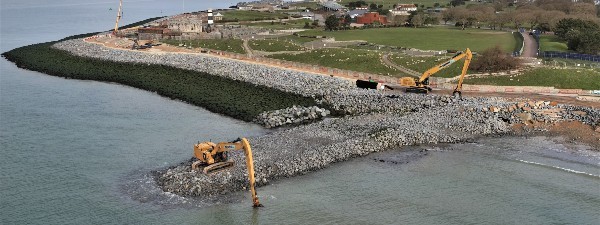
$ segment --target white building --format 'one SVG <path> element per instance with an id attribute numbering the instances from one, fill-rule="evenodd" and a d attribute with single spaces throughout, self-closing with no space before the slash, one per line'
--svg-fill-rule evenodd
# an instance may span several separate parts
<path id="1" fill-rule="evenodd" d="M 410 12 L 415 11 L 417 11 L 417 6 L 414 4 L 398 4 L 395 9 L 390 10 L 390 12 L 391 16 L 404 15 L 410 15 Z"/>

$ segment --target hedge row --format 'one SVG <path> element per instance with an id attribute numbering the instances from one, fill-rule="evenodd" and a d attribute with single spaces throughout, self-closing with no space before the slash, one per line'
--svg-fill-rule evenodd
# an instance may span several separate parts
<path id="1" fill-rule="evenodd" d="M 311 106 L 316 104 L 312 98 L 308 98 L 267 87 L 250 84 L 204 73 L 161 65 L 153 65 L 115 62 L 75 56 L 65 51 L 56 49 L 50 46 L 56 42 L 50 42 L 21 47 L 2 54 L 6 59 L 15 63 L 18 67 L 61 77 L 119 83 L 157 93 L 163 96 L 184 101 L 197 106 L 205 108 L 210 111 L 246 121 L 250 121 L 262 112 L 290 107 L 294 105 Z"/>

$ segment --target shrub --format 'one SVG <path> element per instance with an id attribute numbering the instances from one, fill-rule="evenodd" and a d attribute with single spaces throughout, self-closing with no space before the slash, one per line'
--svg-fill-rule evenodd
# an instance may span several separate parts
<path id="1" fill-rule="evenodd" d="M 502 50 L 499 46 L 495 46 L 495 47 L 485 50 L 471 63 L 470 68 L 476 71 L 481 72 L 493 72 L 504 71 L 519 68 L 521 64 L 520 60 L 516 58 L 511 56 Z"/>

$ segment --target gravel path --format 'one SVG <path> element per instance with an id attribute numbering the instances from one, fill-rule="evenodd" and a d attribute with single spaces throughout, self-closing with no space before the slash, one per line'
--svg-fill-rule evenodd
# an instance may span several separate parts
<path id="1" fill-rule="evenodd" d="M 133 51 L 105 48 L 100 45 L 85 42 L 80 39 L 58 43 L 54 46 L 80 56 L 125 62 L 161 64 L 208 73 L 311 97 L 343 117 L 329 118 L 310 124 L 275 131 L 261 137 L 249 137 L 254 153 L 257 182 L 259 186 L 267 184 L 273 180 L 299 175 L 323 168 L 333 163 L 376 152 L 407 145 L 460 142 L 486 135 L 497 135 L 509 133 L 511 125 L 523 123 L 530 124 L 569 120 L 579 121 L 596 127 L 600 125 L 600 109 L 579 106 L 557 105 L 550 102 L 534 102 L 525 100 L 518 102 L 492 97 L 486 98 L 470 97 L 459 100 L 448 96 L 411 94 L 390 95 L 372 90 L 357 89 L 352 82 L 338 78 L 319 75 L 199 54 L 185 54 L 167 53 L 155 54 Z M 156 180 L 163 191 L 183 196 L 198 196 L 206 199 L 247 189 L 248 181 L 244 163 L 240 163 L 226 171 L 211 175 L 206 175 L 190 169 L 191 161 L 156 172 Z M 287 114 L 314 119 L 328 115 L 326 109 L 310 108 L 291 108 L 263 114 L 265 121 Z M 237 162 L 244 162 L 241 151 L 230 155 Z"/>
<path id="2" fill-rule="evenodd" d="M 384 54 L 382 57 L 382 62 L 387 65 L 398 70 L 402 71 L 402 72 L 415 77 L 420 77 L 421 75 L 421 74 L 413 70 L 406 68 L 395 63 L 390 60 L 389 57 L 390 54 L 388 53 L 389 54 Z"/>

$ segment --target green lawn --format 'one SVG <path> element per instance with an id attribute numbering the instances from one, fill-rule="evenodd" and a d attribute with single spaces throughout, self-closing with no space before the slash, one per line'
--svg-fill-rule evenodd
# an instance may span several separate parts
<path id="1" fill-rule="evenodd" d="M 291 4 L 291 6 L 302 7 L 310 8 L 312 9 L 316 9 L 320 6 L 317 5 L 319 4 L 315 2 L 299 2 Z"/>
<path id="2" fill-rule="evenodd" d="M 264 28 L 280 30 L 287 29 L 299 29 L 304 28 L 306 22 L 310 23 L 313 22 L 308 19 L 298 19 L 300 20 L 296 20 L 286 21 L 282 23 L 278 22 L 267 22 L 253 23 L 249 23 L 246 25 L 251 26 L 264 27 Z"/>
<path id="3" fill-rule="evenodd" d="M 543 51 L 556 51 L 567 52 L 569 51 L 565 41 L 563 41 L 554 35 L 544 35 L 540 36 L 540 50 Z"/>
<path id="4" fill-rule="evenodd" d="M 436 3 L 438 3 L 441 5 L 445 5 L 451 1 L 447 0 L 369 0 L 364 1 L 368 4 L 374 3 L 378 5 L 383 5 L 383 8 L 387 9 L 391 9 L 394 4 L 416 4 L 420 6 L 423 5 L 431 7 Z M 339 4 L 346 5 L 350 2 L 354 2 L 357 0 L 342 0 Z"/>
<path id="5" fill-rule="evenodd" d="M 306 35 L 319 35 L 335 37 L 337 41 L 364 40 L 372 43 L 384 45 L 415 48 L 426 50 L 461 50 L 468 48 L 474 51 L 480 51 L 498 45 L 504 50 L 508 52 L 512 52 L 516 41 L 511 33 L 507 32 L 496 31 L 476 29 L 461 30 L 453 27 L 432 27 L 428 28 L 385 28 L 357 30 L 337 31 L 310 30 L 299 33 Z"/>
<path id="6" fill-rule="evenodd" d="M 600 68 L 600 62 L 595 62 L 583 60 L 568 59 L 558 58 L 544 58 L 543 64 L 555 67 L 577 67 L 596 68 Z"/>
<path id="7" fill-rule="evenodd" d="M 276 40 L 270 39 L 272 40 L 253 40 L 249 42 L 249 47 L 254 50 L 270 52 L 289 51 L 300 51 L 305 50 L 304 47 L 303 47 L 291 42 L 283 40 Z"/>
<path id="8" fill-rule="evenodd" d="M 521 75 L 511 77 L 507 76 L 481 78 L 469 79 L 465 80 L 465 84 L 480 84 L 489 85 L 512 86 L 551 86 L 556 88 L 567 89 L 600 90 L 600 70 L 584 69 L 561 69 L 540 68 L 528 71 Z"/>
<path id="9" fill-rule="evenodd" d="M 319 39 L 305 37 L 301 37 L 293 35 L 288 35 L 290 36 L 283 36 L 278 38 L 279 40 L 283 39 L 289 41 L 299 44 L 302 44 L 313 41 L 317 40 Z"/>
<path id="10" fill-rule="evenodd" d="M 394 76 L 400 73 L 400 72 L 387 67 L 380 62 L 380 53 L 372 51 L 349 49 L 320 49 L 309 52 L 294 55 L 288 54 L 281 54 L 268 56 L 271 58 L 304 63 L 323 66 L 369 73 Z"/>
<path id="11" fill-rule="evenodd" d="M 431 68 L 445 62 L 451 58 L 451 56 L 445 57 L 413 57 L 401 54 L 397 54 L 390 56 L 390 60 L 398 65 L 411 69 L 417 72 L 422 73 Z M 433 75 L 434 77 L 438 77 L 451 78 L 457 76 L 461 74 L 464 63 L 464 59 L 455 63 Z"/>
<path id="12" fill-rule="evenodd" d="M 223 20 L 228 21 L 235 21 L 233 20 L 242 21 L 248 21 L 265 20 L 280 19 L 284 19 L 288 18 L 288 15 L 284 13 L 278 12 L 271 13 L 271 12 L 248 11 L 238 10 L 232 10 L 228 11 L 221 12 L 222 16 L 223 14 Z"/>
<path id="13" fill-rule="evenodd" d="M 175 40 L 162 40 L 163 43 L 165 43 L 176 46 L 179 46 L 179 44 L 184 44 L 191 47 L 196 48 L 200 47 L 201 48 L 205 48 L 210 49 L 230 52 L 242 54 L 246 53 L 243 47 L 243 41 L 238 39 L 202 39 L 200 40 L 181 40 L 183 41 Z"/>

